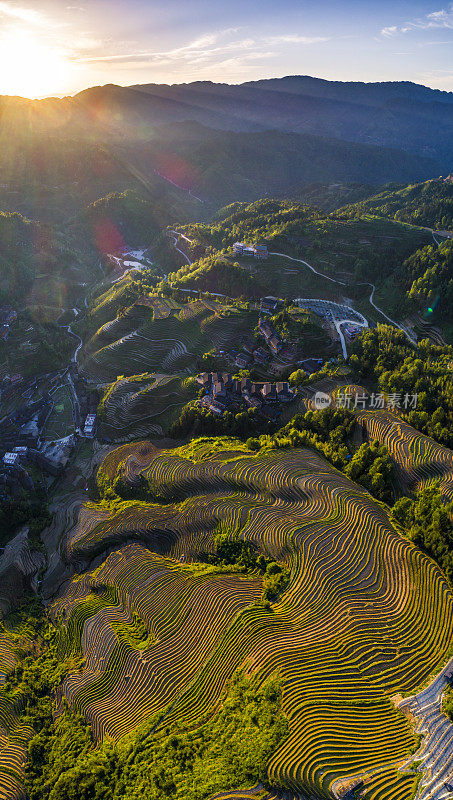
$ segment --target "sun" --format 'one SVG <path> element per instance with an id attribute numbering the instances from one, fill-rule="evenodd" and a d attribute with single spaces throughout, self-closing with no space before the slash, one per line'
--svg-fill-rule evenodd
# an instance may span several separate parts
<path id="1" fill-rule="evenodd" d="M 30 98 L 41 97 L 63 91 L 71 69 L 70 61 L 57 48 L 47 45 L 33 33 L 21 32 L 9 32 L 0 37 L 0 94 L 17 95 Z"/>

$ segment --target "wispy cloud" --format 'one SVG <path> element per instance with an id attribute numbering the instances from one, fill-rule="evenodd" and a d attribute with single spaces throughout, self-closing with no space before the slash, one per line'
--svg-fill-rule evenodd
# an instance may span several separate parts
<path id="1" fill-rule="evenodd" d="M 37 26 L 42 26 L 47 25 L 48 21 L 44 14 L 34 9 L 17 5 L 17 4 L 10 2 L 0 2 L 0 15 L 3 15 L 18 21 Z"/>
<path id="2" fill-rule="evenodd" d="M 385 37 L 391 37 L 399 33 L 400 31 L 399 27 L 395 25 L 393 26 L 384 27 L 381 31 L 381 35 Z"/>
<path id="3" fill-rule="evenodd" d="M 271 48 L 280 48 L 286 45 L 309 45 L 329 41 L 328 37 L 322 36 L 308 36 L 296 34 L 284 34 L 272 36 L 238 38 L 235 34 L 241 29 L 228 29 L 204 34 L 182 46 L 162 51 L 143 51 L 139 50 L 113 53 L 94 53 L 90 56 L 79 56 L 78 60 L 88 63 L 122 64 L 160 66 L 172 64 L 176 65 L 197 66 L 204 64 L 221 64 L 230 65 L 233 60 L 237 65 L 240 61 L 251 61 L 262 58 L 269 58 L 277 54 Z"/>
<path id="4" fill-rule="evenodd" d="M 381 31 L 382 36 L 388 38 L 401 34 L 405 34 L 413 31 L 422 30 L 445 29 L 453 29 L 453 2 L 448 7 L 430 13 L 422 17 L 411 20 L 401 25 L 395 25 L 384 27 Z"/>

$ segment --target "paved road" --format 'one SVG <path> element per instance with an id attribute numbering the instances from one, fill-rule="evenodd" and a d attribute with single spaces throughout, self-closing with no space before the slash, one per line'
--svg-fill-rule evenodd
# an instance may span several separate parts
<path id="1" fill-rule="evenodd" d="M 337 284 L 347 286 L 350 285 L 346 283 L 333 278 L 318 271 L 311 265 L 307 262 L 305 260 L 292 257 L 286 254 L 281 253 L 277 252 L 270 252 L 269 255 L 272 255 L 289 259 L 289 260 L 301 263 L 308 267 L 313 273 L 318 275 L 325 279 Z"/>
<path id="2" fill-rule="evenodd" d="M 404 326 L 389 317 L 374 301 L 374 295 L 376 288 L 374 284 L 370 282 L 361 282 L 354 284 L 349 284 L 343 281 L 338 280 L 317 270 L 305 260 L 293 257 L 283 253 L 277 252 L 269 252 L 270 255 L 281 257 L 296 262 L 303 264 L 315 274 L 338 285 L 346 287 L 351 285 L 360 286 L 369 286 L 371 290 L 369 301 L 373 308 L 377 311 L 390 323 L 402 331 L 412 344 L 416 344 L 417 340 Z M 347 350 L 346 343 L 342 329 L 343 324 L 350 323 L 360 327 L 367 327 L 369 322 L 359 323 L 355 320 L 344 318 L 334 322 L 336 328 L 339 335 L 344 358 L 347 359 Z M 174 236 L 173 243 L 175 248 L 186 260 L 190 266 L 192 263 L 188 256 L 177 246 L 179 236 L 192 245 L 192 240 L 180 232 L 171 229 L 170 233 Z"/>
<path id="3" fill-rule="evenodd" d="M 81 412 L 79 400 L 77 394 L 70 372 L 69 367 L 66 372 L 67 376 L 68 385 L 72 399 L 74 424 L 76 432 L 81 435 L 82 431 L 81 427 L 82 425 Z M 61 328 L 67 330 L 68 333 L 78 341 L 76 348 L 71 360 L 71 363 L 78 364 L 78 354 L 83 345 L 83 341 L 81 337 L 72 331 L 71 324 L 65 325 L 60 324 L 59 320 L 63 315 L 67 309 L 63 308 L 56 322 L 60 325 Z M 72 309 L 77 317 L 79 312 L 78 308 Z"/>
<path id="4" fill-rule="evenodd" d="M 335 320 L 334 325 L 339 335 L 340 340 L 342 349 L 343 356 L 346 360 L 348 357 L 346 343 L 342 328 L 343 325 L 349 323 L 357 327 L 368 327 L 368 322 L 364 323 L 358 322 L 356 320 L 348 319 L 343 319 L 339 320 Z"/>
<path id="5" fill-rule="evenodd" d="M 301 263 L 308 267 L 313 272 L 321 277 L 339 285 L 346 286 L 367 286 L 371 287 L 371 293 L 369 299 L 370 304 L 389 322 L 396 327 L 404 332 L 408 339 L 415 345 L 417 340 L 416 340 L 406 328 L 389 317 L 385 313 L 381 308 L 376 305 L 373 298 L 376 288 L 374 284 L 370 282 L 359 282 L 355 284 L 349 284 L 345 282 L 337 280 L 318 271 L 314 267 L 304 260 L 292 257 L 286 254 L 273 252 L 269 255 L 273 255 L 289 259 L 289 260 Z M 341 325 L 349 321 L 355 324 L 360 324 L 353 321 L 344 319 L 339 321 Z M 345 340 L 342 337 L 341 331 L 339 331 L 342 341 L 343 355 L 345 351 L 343 344 Z"/>
<path id="6" fill-rule="evenodd" d="M 423 776 L 415 796 L 416 800 L 445 800 L 453 797 L 452 793 L 446 788 L 446 784 L 453 784 L 453 725 L 446 715 L 442 711 L 442 698 L 453 673 L 453 657 L 428 686 L 416 695 L 403 699 L 399 704 L 398 708 L 409 710 L 417 721 L 416 732 L 424 734 L 419 750 L 410 757 L 402 767 L 402 769 L 409 767 L 414 762 L 418 762 L 423 772 Z"/>
<path id="7" fill-rule="evenodd" d="M 177 234 L 177 232 L 173 231 L 170 233 L 174 234 L 174 238 L 173 243 L 175 248 L 186 260 L 189 265 L 193 263 L 185 253 L 181 250 L 179 248 L 177 245 L 178 241 L 178 237 L 180 236 L 190 243 L 190 240 L 186 237 L 181 234 Z"/>
<path id="8" fill-rule="evenodd" d="M 83 341 L 81 337 L 77 334 L 72 331 L 71 324 L 65 325 L 59 323 L 59 320 L 67 310 L 63 308 L 56 322 L 60 327 L 68 331 L 69 334 L 78 340 L 78 344 L 74 353 L 71 360 L 73 363 L 77 364 L 78 362 L 77 360 L 78 354 L 83 345 Z M 79 309 L 75 308 L 71 310 L 74 310 L 76 317 L 79 313 Z"/>

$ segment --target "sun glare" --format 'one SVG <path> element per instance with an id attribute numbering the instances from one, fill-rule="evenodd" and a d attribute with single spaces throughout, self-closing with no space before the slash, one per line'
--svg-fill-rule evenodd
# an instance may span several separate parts
<path id="1" fill-rule="evenodd" d="M 70 62 L 57 49 L 40 42 L 37 36 L 23 32 L 13 33 L 11 32 L 0 38 L 0 94 L 17 95 L 31 98 L 42 97 L 46 95 L 63 91 L 70 69 Z"/>

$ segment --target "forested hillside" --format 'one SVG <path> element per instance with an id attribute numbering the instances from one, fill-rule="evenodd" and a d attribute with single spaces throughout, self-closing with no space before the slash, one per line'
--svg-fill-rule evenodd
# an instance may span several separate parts
<path id="1" fill-rule="evenodd" d="M 309 296 L 321 296 L 332 287 L 332 280 L 347 287 L 348 295 L 359 301 L 367 297 L 366 284 L 375 284 L 378 292 L 382 294 L 387 312 L 405 314 L 417 307 L 407 296 L 413 281 L 410 264 L 406 268 L 405 261 L 432 240 L 430 234 L 422 229 L 389 219 L 360 215 L 341 209 L 328 214 L 318 209 L 287 200 L 263 199 L 250 204 L 234 203 L 219 211 L 211 223 L 194 223 L 177 227 L 189 240 L 212 255 L 218 253 L 232 262 L 237 261 L 252 273 L 257 286 L 272 294 L 288 292 L 289 270 L 300 271 L 298 286 L 300 297 L 304 292 Z M 272 255 L 267 261 L 250 264 L 250 261 L 232 258 L 232 248 L 234 241 L 243 241 L 249 244 L 263 241 Z M 185 265 L 176 273 L 171 273 L 170 279 L 191 286 L 189 276 L 196 273 L 199 283 L 201 271 L 205 270 L 208 262 L 195 257 L 192 267 Z M 283 263 L 277 254 L 285 254 L 303 261 Z M 328 279 L 314 278 L 312 270 L 303 263 L 306 262 Z M 298 291 L 295 285 L 290 291 Z"/>
<path id="2" fill-rule="evenodd" d="M 408 299 L 418 311 L 422 312 L 425 317 L 444 325 L 451 327 L 453 320 L 453 241 L 448 240 L 437 246 L 429 245 L 419 250 L 407 259 L 404 265 L 404 269 L 407 277 L 407 283 L 412 282 L 408 292 Z"/>
<path id="3" fill-rule="evenodd" d="M 73 262 L 74 256 L 62 237 L 51 227 L 33 222 L 18 213 L 10 213 L 0 212 L 0 304 L 9 302 L 22 304 L 27 297 L 33 302 L 34 279 L 42 272 L 49 278 L 49 285 L 69 268 Z"/>
<path id="4" fill-rule="evenodd" d="M 323 209 L 326 212 L 330 212 L 347 204 L 352 204 L 370 198 L 376 194 L 376 188 L 370 184 L 353 183 L 349 182 L 344 183 L 338 182 L 325 184 L 316 182 L 317 183 L 305 184 L 298 188 L 292 195 L 293 199 L 303 204 Z"/>
<path id="5" fill-rule="evenodd" d="M 127 190 L 123 192 L 113 192 L 88 205 L 77 219 L 75 225 L 87 231 L 92 245 L 96 248 L 103 245 L 102 238 L 105 233 L 106 239 L 105 246 L 108 247 L 109 231 L 112 238 L 112 250 L 122 246 L 149 246 L 169 223 L 174 219 L 192 219 L 196 208 L 191 200 L 164 185 L 158 191 L 156 186 L 153 191 L 139 190 Z"/>
<path id="6" fill-rule="evenodd" d="M 415 347 L 409 343 L 404 333 L 390 326 L 379 326 L 375 329 L 365 330 L 355 343 L 350 361 L 358 381 L 372 380 L 374 386 L 387 393 L 399 393 L 401 397 L 406 393 L 417 394 L 417 407 L 402 414 L 410 424 L 447 447 L 453 447 L 453 383 L 452 378 L 453 346 L 435 346 L 427 340 L 423 340 Z"/>
<path id="7" fill-rule="evenodd" d="M 347 207 L 342 212 L 347 216 L 369 214 L 390 218 L 399 221 L 441 230 L 448 230 L 453 228 L 453 180 L 445 180 L 439 179 L 395 189 L 385 190 L 375 195 Z"/>
<path id="8" fill-rule="evenodd" d="M 135 104 L 145 109 L 146 97 L 156 118 L 192 119 L 209 126 L 231 130 L 259 130 L 275 128 L 285 131 L 304 132 L 351 141 L 394 147 L 424 157 L 428 153 L 442 165 L 440 172 L 451 169 L 451 135 L 453 120 L 453 101 L 451 92 L 442 92 L 408 82 L 393 82 L 371 83 L 330 81 L 304 76 L 294 75 L 282 78 L 248 82 L 241 85 L 218 84 L 207 81 L 172 86 L 151 84 L 130 87 L 136 93 Z M 101 90 L 95 89 L 85 94 L 81 101 L 91 107 L 98 107 Z M 132 101 L 130 95 L 116 93 L 117 111 L 130 106 Z"/>
<path id="9" fill-rule="evenodd" d="M 381 185 L 391 181 L 401 183 L 424 180 L 438 174 L 442 169 L 434 154 L 416 154 L 405 149 L 403 139 L 388 147 L 381 141 L 353 141 L 334 127 L 315 132 L 281 127 L 270 110 L 267 124 L 253 131 L 228 126 L 220 131 L 214 121 L 198 120 L 197 108 L 184 106 L 185 114 L 173 119 L 171 114 L 155 115 L 149 94 L 120 87 L 104 87 L 87 91 L 86 96 L 65 100 L 35 101 L 40 114 L 33 114 L 35 106 L 18 98 L 0 99 L 0 107 L 3 111 L 0 139 L 0 163 L 3 179 L 0 189 L 0 204 L 5 210 L 18 211 L 31 218 L 60 223 L 70 221 L 88 205 L 111 193 L 132 190 L 149 192 L 151 201 L 168 197 L 169 205 L 175 202 L 174 190 L 179 191 L 179 202 L 187 201 L 189 213 L 204 219 L 204 214 L 235 200 L 253 201 L 258 197 L 297 193 L 302 185 L 317 182 L 329 184 L 354 182 Z"/>

